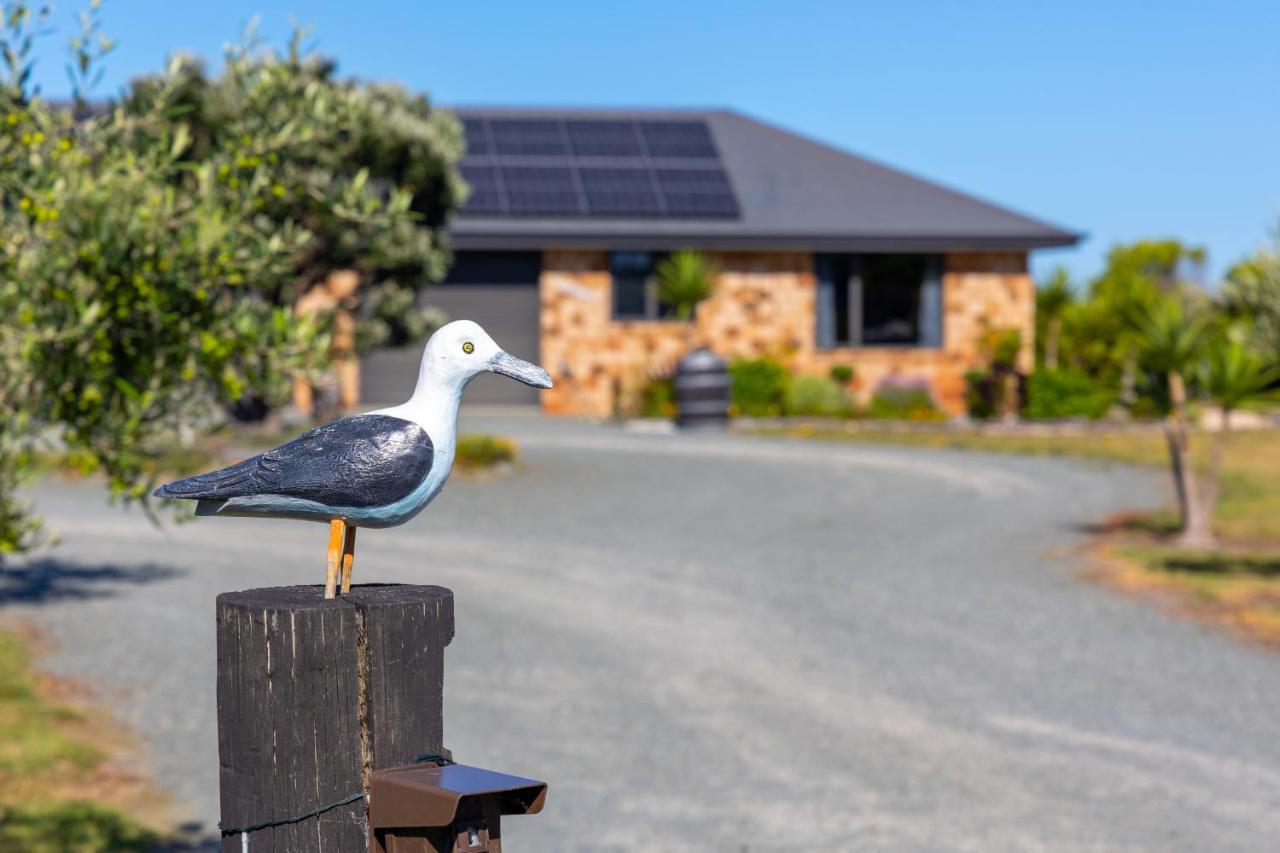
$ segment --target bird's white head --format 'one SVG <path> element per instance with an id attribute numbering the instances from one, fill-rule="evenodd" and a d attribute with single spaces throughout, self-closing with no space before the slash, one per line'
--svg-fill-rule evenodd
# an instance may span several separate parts
<path id="1" fill-rule="evenodd" d="M 547 371 L 536 365 L 512 356 L 501 349 L 481 326 L 469 320 L 460 320 L 446 324 L 436 331 L 427 342 L 421 363 L 418 386 L 420 391 L 430 388 L 460 393 L 473 378 L 485 372 L 490 372 L 510 377 L 533 387 L 545 389 L 552 387 L 552 381 Z"/>

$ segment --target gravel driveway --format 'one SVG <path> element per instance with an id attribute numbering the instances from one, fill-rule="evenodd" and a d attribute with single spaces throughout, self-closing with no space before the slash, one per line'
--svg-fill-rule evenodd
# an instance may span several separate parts
<path id="1" fill-rule="evenodd" d="M 1155 475 L 1051 460 L 771 441 L 738 437 L 642 435 L 539 418 L 485 415 L 467 423 L 518 438 L 523 462 L 501 479 L 455 479 L 434 506 L 405 528 L 362 536 L 356 579 L 440 583 L 457 593 L 457 636 L 447 655 L 446 742 L 463 761 L 550 780 L 552 793 L 542 816 L 509 819 L 503 841 L 514 851 L 1087 850 L 1266 850 L 1280 838 L 1280 659 L 1080 581 L 1070 551 L 1082 525 L 1113 510 L 1162 500 Z M 0 606 L 46 625 L 61 647 L 49 666 L 99 685 L 149 744 L 154 773 L 208 828 L 217 821 L 213 599 L 219 591 L 322 580 L 325 533 L 318 525 L 215 518 L 157 532 L 137 514 L 106 507 L 96 486 L 46 482 L 33 495 L 65 543 L 49 555 L 0 577 Z"/>

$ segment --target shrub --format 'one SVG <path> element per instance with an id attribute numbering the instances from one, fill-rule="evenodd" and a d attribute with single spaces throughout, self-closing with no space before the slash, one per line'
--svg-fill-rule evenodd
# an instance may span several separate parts
<path id="1" fill-rule="evenodd" d="M 798 415 L 840 417 L 849 414 L 850 408 L 847 397 L 841 385 L 832 379 L 819 376 L 802 376 L 796 378 L 790 383 L 785 396 L 785 410 L 788 415 Z"/>
<path id="2" fill-rule="evenodd" d="M 82 801 L 74 801 L 35 805 L 22 805 L 0 810 L 0 850 L 34 853 L 59 853 L 63 851 L 82 851 L 86 853 L 114 853 L 149 849 L 156 840 L 153 834 L 124 815 L 111 809 Z"/>
<path id="3" fill-rule="evenodd" d="M 377 347 L 403 347 L 422 343 L 438 328 L 448 322 L 448 317 L 440 309 L 419 307 L 417 291 L 392 281 L 369 291 L 364 308 L 364 314 L 357 326 L 357 350 L 364 354 Z"/>
<path id="4" fill-rule="evenodd" d="M 1011 327 L 987 329 L 981 340 L 981 348 L 993 367 L 1012 369 L 1015 364 L 1022 345 L 1021 330 Z"/>
<path id="5" fill-rule="evenodd" d="M 640 416 L 648 418 L 666 418 L 675 416 L 677 409 L 675 398 L 673 381 L 669 378 L 651 380 L 641 392 L 640 409 Z"/>
<path id="6" fill-rule="evenodd" d="M 975 368 L 965 372 L 965 397 L 966 411 L 971 418 L 982 420 L 993 418 L 998 410 L 998 389 L 991 372 L 980 368 Z"/>
<path id="7" fill-rule="evenodd" d="M 1027 402 L 1024 415 L 1032 419 L 1085 418 L 1096 419 L 1105 414 L 1114 400 L 1113 393 L 1084 372 L 1068 369 L 1051 369 L 1043 368 L 1035 371 L 1028 379 Z"/>
<path id="8" fill-rule="evenodd" d="M 789 381 L 789 373 L 781 363 L 769 358 L 753 359 L 736 359 L 730 365 L 731 396 L 733 404 L 739 414 L 750 416 L 775 416 L 781 414 Z"/>
<path id="9" fill-rule="evenodd" d="M 946 418 L 934 402 L 927 383 L 920 381 L 887 380 L 878 386 L 867 408 L 868 417 L 884 419 L 913 420 L 940 420 Z"/>
<path id="10" fill-rule="evenodd" d="M 507 438 L 486 434 L 474 433 L 458 436 L 455 461 L 459 467 L 473 469 L 490 467 L 503 463 L 514 462 L 518 451 L 514 442 Z"/>
<path id="11" fill-rule="evenodd" d="M 687 321 L 692 319 L 698 304 L 713 294 L 717 267 L 699 252 L 685 249 L 674 253 L 659 263 L 656 271 L 659 302 L 670 307 L 678 320 Z"/>
<path id="12" fill-rule="evenodd" d="M 852 365 L 846 364 L 833 364 L 829 370 L 829 377 L 834 381 L 842 385 L 848 385 L 853 379 L 855 375 L 855 369 Z"/>

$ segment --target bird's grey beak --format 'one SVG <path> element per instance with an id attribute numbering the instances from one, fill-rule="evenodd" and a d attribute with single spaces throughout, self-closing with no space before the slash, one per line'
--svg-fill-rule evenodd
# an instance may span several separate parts
<path id="1" fill-rule="evenodd" d="M 504 351 L 500 351 L 489 360 L 489 368 L 491 372 L 507 376 L 536 388 L 547 389 L 552 388 L 553 384 L 550 376 L 547 371 L 538 366 L 510 355 Z"/>

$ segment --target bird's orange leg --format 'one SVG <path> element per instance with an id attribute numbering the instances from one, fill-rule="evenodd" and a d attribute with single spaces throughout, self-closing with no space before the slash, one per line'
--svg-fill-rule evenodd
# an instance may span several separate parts
<path id="1" fill-rule="evenodd" d="M 325 599 L 333 599 L 336 593 L 339 571 L 343 561 L 343 550 L 346 526 L 342 519 L 331 519 L 330 526 L 326 574 Z"/>
<path id="2" fill-rule="evenodd" d="M 342 556 L 341 583 L 341 591 L 344 595 L 350 591 L 352 570 L 353 567 L 357 527 L 350 525 L 346 525 Z"/>

